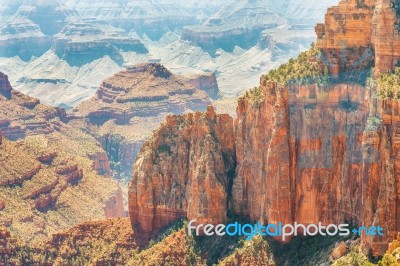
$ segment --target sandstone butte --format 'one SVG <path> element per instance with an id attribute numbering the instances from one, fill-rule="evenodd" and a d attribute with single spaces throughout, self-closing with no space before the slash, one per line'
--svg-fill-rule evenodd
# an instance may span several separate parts
<path id="1" fill-rule="evenodd" d="M 70 123 L 84 130 L 88 130 L 100 142 L 112 164 L 112 169 L 118 172 L 121 178 L 125 176 L 128 181 L 132 174 L 132 166 L 141 146 L 144 142 L 165 118 L 169 114 L 178 114 L 200 110 L 204 111 L 211 102 L 208 93 L 213 97 L 218 95 L 218 88 L 214 74 L 202 74 L 194 76 L 185 77 L 173 74 L 160 64 L 150 63 L 144 63 L 129 68 L 114 75 L 103 82 L 95 95 L 90 99 L 80 104 L 71 115 L 72 119 Z"/>
<path id="2" fill-rule="evenodd" d="M 369 71 L 374 65 L 375 75 L 393 70 L 400 57 L 400 37 L 394 27 L 397 20 L 395 11 L 390 7 L 390 0 L 348 0 L 328 9 L 324 24 L 317 24 L 317 47 L 323 55 L 318 63 L 321 69 L 327 67 L 335 82 L 324 86 L 316 84 L 302 85 L 292 84 L 284 85 L 262 79 L 257 91 L 239 99 L 237 109 L 237 117 L 234 121 L 229 116 L 216 114 L 211 106 L 205 113 L 188 114 L 181 116 L 170 116 L 143 146 L 134 165 L 134 173 L 129 189 L 129 212 L 132 224 L 146 232 L 155 231 L 179 218 L 197 219 L 199 223 L 224 223 L 228 210 L 267 223 L 309 223 L 337 224 L 349 222 L 359 226 L 382 226 L 386 232 L 384 236 L 362 237 L 362 247 L 374 256 L 382 255 L 400 230 L 400 154 L 400 105 L 398 101 L 376 98 L 376 87 L 372 85 L 367 88 L 354 82 L 346 82 L 347 74 L 356 71 Z"/>
<path id="3" fill-rule="evenodd" d="M 101 158 L 102 151 L 100 145 L 95 143 L 93 138 L 67 124 L 68 117 L 62 109 L 50 107 L 40 104 L 39 100 L 30 97 L 13 90 L 6 75 L 0 73 L 0 227 L 5 227 L 26 243 L 36 243 L 40 242 L 53 233 L 84 221 L 109 217 L 119 217 L 125 215 L 122 199 L 122 191 L 113 179 L 98 174 L 99 168 L 107 167 L 106 163 L 102 165 L 96 157 Z M 94 156 L 95 160 L 90 160 L 89 155 Z M 12 142 L 8 139 L 19 139 Z"/>

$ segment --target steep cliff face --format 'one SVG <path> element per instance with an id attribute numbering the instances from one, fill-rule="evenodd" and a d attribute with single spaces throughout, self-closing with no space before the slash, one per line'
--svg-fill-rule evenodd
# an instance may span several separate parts
<path id="1" fill-rule="evenodd" d="M 325 225 L 349 222 L 359 226 L 382 226 L 385 230 L 385 237 L 362 237 L 364 247 L 371 250 L 374 256 L 381 255 L 387 249 L 387 245 L 400 229 L 398 222 L 399 181 L 396 173 L 398 104 L 387 101 L 378 102 L 374 97 L 374 88 L 367 88 L 354 83 L 341 83 L 323 87 L 316 85 L 294 85 L 284 86 L 262 80 L 260 88 L 239 100 L 234 130 L 226 127 L 224 132 L 229 133 L 229 147 L 234 147 L 229 153 L 234 163 L 220 166 L 218 156 L 227 144 L 219 139 L 217 131 L 216 135 L 221 148 L 206 142 L 202 143 L 203 153 L 193 153 L 194 144 L 207 140 L 203 134 L 191 134 L 190 142 L 184 142 L 188 125 L 196 124 L 198 114 L 168 118 L 167 124 L 162 126 L 149 142 L 145 143 L 136 161 L 129 194 L 130 214 L 133 224 L 138 224 L 146 232 L 156 231 L 168 223 L 182 217 L 213 223 L 224 222 L 226 211 L 232 210 L 253 220 L 260 220 L 266 223 L 290 223 L 315 224 L 319 222 Z M 209 188 L 204 192 L 193 190 L 191 179 L 197 180 L 201 177 L 217 182 L 217 190 Z M 213 211 L 198 211 L 207 208 L 209 194 L 213 197 Z M 214 166 L 200 171 L 198 162 Z M 221 173 L 232 173 L 235 168 L 234 178 L 229 174 L 220 179 Z M 202 117 L 210 117 L 208 110 Z M 207 157 L 204 151 L 213 151 Z M 202 119 L 200 124 L 208 124 Z M 196 128 L 191 127 L 189 133 Z M 228 125 L 231 119 L 227 117 Z"/>
<path id="2" fill-rule="evenodd" d="M 163 193 L 174 194 L 169 182 L 160 184 L 168 189 L 162 191 L 159 184 L 172 178 L 165 179 L 165 172 L 171 170 L 177 183 L 188 177 L 190 186 L 191 169 L 200 162 L 214 158 L 211 163 L 218 162 L 215 156 L 195 157 L 195 161 L 186 161 L 183 168 L 175 158 L 185 158 L 191 151 L 171 144 L 178 143 L 185 132 L 185 127 L 179 126 L 171 138 L 163 142 L 159 140 L 172 134 L 166 134 L 164 125 L 150 142 L 145 144 L 136 162 L 130 192 L 130 215 L 133 223 L 137 223 L 146 231 L 156 230 L 168 222 L 183 216 L 213 223 L 223 222 L 225 217 L 220 215 L 223 211 L 232 210 L 253 220 L 260 220 L 266 223 L 289 223 L 316 224 L 320 222 L 324 225 L 349 222 L 358 226 L 380 226 L 385 229 L 384 236 L 362 237 L 362 246 L 374 256 L 382 255 L 386 251 L 388 243 L 394 238 L 400 229 L 399 218 L 400 181 L 398 177 L 398 127 L 400 122 L 398 101 L 376 98 L 377 88 L 375 82 L 368 82 L 368 87 L 349 81 L 344 83 L 308 82 L 297 82 L 296 75 L 313 69 L 311 62 L 304 70 L 301 66 L 304 55 L 270 75 L 262 77 L 260 87 L 249 92 L 239 100 L 233 136 L 234 149 L 232 157 L 237 161 L 233 166 L 235 170 L 232 186 L 222 187 L 223 197 L 214 196 L 214 209 L 221 212 L 190 212 L 195 206 L 198 211 L 198 194 L 191 194 L 187 187 L 179 187 L 179 191 L 187 191 L 184 196 L 180 196 L 171 201 Z M 279 71 L 285 71 L 289 68 L 293 80 L 282 79 L 280 84 L 266 79 L 272 78 L 279 80 Z M 206 171 L 206 175 L 217 176 L 221 172 L 220 168 L 207 168 L 213 175 Z M 174 214 L 162 219 L 157 204 L 163 205 L 162 212 Z M 220 153 L 217 146 L 202 145 L 215 152 Z M 166 153 L 163 161 L 157 152 Z M 182 122 L 191 116 L 179 117 Z M 222 202 L 228 202 L 226 209 Z M 231 172 L 233 168 L 229 167 L 226 171 Z M 202 207 L 207 203 L 200 201 Z M 199 141 L 203 135 L 197 135 Z M 301 76 L 300 80 L 308 79 Z"/>
<path id="3" fill-rule="evenodd" d="M 397 173 L 398 125 L 398 102 L 390 100 L 377 100 L 374 96 L 376 92 L 374 86 L 368 88 L 355 84 L 338 84 L 323 88 L 314 85 L 282 87 L 276 84 L 263 81 L 260 88 L 260 95 L 251 95 L 239 101 L 238 108 L 238 117 L 235 123 L 237 163 L 237 167 L 232 194 L 232 206 L 236 212 L 247 215 L 252 219 L 260 219 L 266 222 L 301 223 L 306 224 L 322 222 L 324 224 L 351 222 L 360 226 L 382 226 L 385 230 L 385 236 L 362 237 L 363 246 L 371 251 L 374 256 L 382 255 L 387 248 L 389 241 L 395 237 L 400 228 L 398 221 L 399 213 L 399 181 Z"/>
<path id="4" fill-rule="evenodd" d="M 399 137 L 399 102 L 387 99 L 379 102 L 377 106 L 373 106 L 372 111 L 376 113 L 370 119 L 377 117 L 381 118 L 383 122 L 370 125 L 367 129 L 363 137 L 363 159 L 364 163 L 363 168 L 362 182 L 363 186 L 362 190 L 364 199 L 362 211 L 362 220 L 364 224 L 370 224 L 379 225 L 384 228 L 386 233 L 384 237 L 363 237 L 365 247 L 372 247 L 373 254 L 380 255 L 387 249 L 389 240 L 396 238 L 397 234 L 400 230 L 399 216 L 400 216 L 399 208 L 400 200 L 399 157 L 398 152 L 400 146 Z"/>
<path id="5" fill-rule="evenodd" d="M 137 225 L 144 231 L 149 233 L 158 230 L 178 218 L 187 217 L 191 219 L 196 219 L 201 223 L 216 223 L 225 220 L 228 203 L 228 192 L 231 185 L 235 162 L 234 150 L 233 121 L 228 115 L 217 115 L 212 107 L 209 107 L 206 113 L 197 113 L 180 116 L 171 116 L 142 148 L 134 167 L 134 174 L 129 189 L 129 212 L 132 224 Z"/>
<path id="6" fill-rule="evenodd" d="M 353 0 L 349 1 L 342 1 L 336 6 L 329 8 L 325 18 L 325 24 L 319 24 L 316 26 L 317 38 L 317 47 L 321 49 L 325 57 L 324 64 L 328 66 L 332 74 L 336 76 L 344 72 L 359 71 L 374 65 L 376 74 L 392 70 L 400 58 L 400 51 L 399 53 L 400 41 L 399 34 L 396 28 L 397 19 L 396 12 L 392 7 L 392 0 L 365 0 L 361 1 Z"/>
<path id="7" fill-rule="evenodd" d="M 281 220 L 283 222 L 287 222 L 291 220 L 290 208 L 291 208 L 291 202 L 290 193 L 287 193 L 291 186 L 289 171 L 290 171 L 289 130 L 288 102 L 287 91 L 280 87 L 273 85 L 270 87 L 264 86 L 261 93 L 265 94 L 265 98 L 261 99 L 262 95 L 254 95 L 254 101 L 243 99 L 239 101 L 237 109 L 238 118 L 235 122 L 237 161 L 238 165 L 237 170 L 237 176 L 234 180 L 232 195 L 232 207 L 239 213 L 251 216 L 266 217 L 267 213 L 263 214 L 267 210 L 270 222 Z M 267 178 L 266 174 L 270 174 L 272 178 Z M 274 213 L 279 215 L 270 215 Z M 269 161 L 278 163 L 270 163 Z"/>
<path id="8" fill-rule="evenodd" d="M 185 77 L 187 82 L 197 88 L 204 91 L 208 94 L 210 98 L 214 99 L 218 99 L 220 96 L 220 94 L 218 86 L 217 79 L 214 73 L 198 73 L 200 74 L 186 75 Z"/>
<path id="9" fill-rule="evenodd" d="M 115 191 L 113 195 L 111 195 L 105 204 L 104 211 L 105 209 L 105 214 L 106 218 L 126 217 L 126 213 L 123 204 L 123 196 L 121 188 L 117 188 L 119 189 Z"/>
<path id="10" fill-rule="evenodd" d="M 372 41 L 375 47 L 375 66 L 378 74 L 387 72 L 393 69 L 393 67 L 398 65 L 400 58 L 400 38 L 398 24 L 398 16 L 396 15 L 396 11 L 392 7 L 392 3 L 396 2 L 392 0 L 381 0 L 377 1 L 375 10 L 374 14 L 373 29 Z"/>

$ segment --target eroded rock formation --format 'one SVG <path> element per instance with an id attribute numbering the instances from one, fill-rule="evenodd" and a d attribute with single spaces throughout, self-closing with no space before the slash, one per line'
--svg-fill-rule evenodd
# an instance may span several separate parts
<path id="1" fill-rule="evenodd" d="M 139 53 L 147 53 L 148 51 L 144 45 L 139 40 L 127 37 L 123 37 L 120 30 L 114 29 L 114 31 L 110 29 L 106 32 L 97 25 L 91 25 L 87 23 L 79 22 L 72 22 L 63 28 L 61 32 L 56 35 L 52 49 L 61 58 L 65 59 L 70 65 L 77 66 L 81 66 L 103 57 L 107 55 L 108 56 L 117 63 L 121 65 L 123 64 L 123 57 L 119 51 L 133 51 Z"/>
<path id="2" fill-rule="evenodd" d="M 0 72 L 0 128 L 3 132 L 3 136 L 9 139 L 15 140 L 21 138 L 23 138 L 28 135 L 35 135 L 51 133 L 55 130 L 51 124 L 51 120 L 66 120 L 66 114 L 64 109 L 42 105 L 38 99 L 30 97 L 12 89 L 7 76 Z"/>
<path id="3" fill-rule="evenodd" d="M 110 160 L 112 169 L 117 171 L 121 176 L 131 176 L 133 162 L 142 144 L 165 118 L 169 114 L 179 114 L 199 110 L 204 111 L 211 101 L 207 93 L 193 85 L 185 78 L 174 74 L 159 64 L 140 64 L 118 73 L 104 81 L 94 97 L 80 104 L 73 113 L 76 120 L 84 120 L 80 127 L 91 129 L 95 137 L 100 141 Z M 208 86 L 207 81 L 204 87 Z"/>
<path id="4" fill-rule="evenodd" d="M 234 150 L 233 121 L 228 115 L 217 115 L 212 107 L 209 107 L 206 113 L 197 113 L 180 116 L 169 116 L 166 123 L 162 126 L 142 148 L 134 168 L 134 174 L 129 189 L 129 210 L 132 224 L 137 225 L 146 232 L 150 233 L 158 230 L 177 219 L 185 217 L 196 219 L 201 223 L 216 223 L 225 219 L 228 202 L 228 193 L 232 180 L 235 162 Z"/>
<path id="5" fill-rule="evenodd" d="M 72 157 L 60 144 L 50 141 L 43 136 L 27 137 L 24 141 L 14 142 L 3 139 L 0 145 L 0 193 L 2 197 L 2 209 L 0 217 L 1 226 L 7 226 L 9 230 L 25 241 L 30 242 L 36 242 L 42 240 L 48 234 L 89 219 L 98 219 L 108 216 L 123 216 L 124 214 L 121 191 L 117 184 L 109 178 L 97 175 L 92 169 L 90 160 L 83 157 Z"/>
<path id="6" fill-rule="evenodd" d="M 319 24 L 316 26 L 317 38 L 317 47 L 321 49 L 325 59 L 323 63 L 329 67 L 332 74 L 337 76 L 341 73 L 346 72 L 358 71 L 370 66 L 375 65 L 375 71 L 377 74 L 390 71 L 396 66 L 400 58 L 400 42 L 399 33 L 395 26 L 397 22 L 396 12 L 392 7 L 392 0 L 350 0 L 348 1 L 341 1 L 338 6 L 330 7 L 325 17 L 325 24 Z"/>
<path id="7" fill-rule="evenodd" d="M 125 215 L 120 188 L 115 181 L 108 177 L 101 176 L 96 173 L 106 174 L 110 173 L 108 157 L 95 139 L 74 125 L 73 121 L 69 124 L 67 115 L 63 109 L 50 107 L 42 104 L 36 99 L 15 91 L 11 86 L 6 75 L 0 73 L 0 207 L 0 226 L 5 226 L 13 233 L 28 243 L 42 241 L 47 235 L 86 220 Z"/>
<path id="8" fill-rule="evenodd" d="M 362 247 L 371 252 L 373 256 L 380 256 L 386 251 L 388 243 L 395 238 L 400 228 L 399 218 L 400 194 L 399 165 L 398 160 L 400 111 L 398 100 L 377 99 L 375 82 L 354 82 L 350 75 L 355 72 L 369 72 L 375 64 L 376 75 L 393 70 L 398 57 L 396 48 L 398 36 L 395 27 L 395 12 L 390 6 L 390 1 L 351 1 L 342 2 L 328 11 L 325 25 L 318 25 L 316 29 L 318 37 L 317 47 L 322 52 L 317 65 L 328 67 L 332 76 L 332 83 L 296 82 L 292 81 L 282 84 L 262 78 L 259 88 L 251 91 L 239 100 L 234 129 L 228 133 L 234 136 L 235 175 L 231 186 L 223 187 L 216 199 L 227 196 L 228 205 L 218 207 L 226 211 L 233 211 L 250 219 L 271 223 L 336 224 L 348 222 L 357 226 L 379 226 L 384 228 L 384 236 L 362 236 Z M 191 172 L 184 172 L 192 166 L 188 160 L 184 166 L 173 171 L 174 177 L 164 175 L 164 162 L 153 158 L 159 146 L 150 141 L 144 145 L 135 164 L 134 175 L 131 185 L 130 204 L 130 215 L 133 222 L 137 222 L 146 230 L 159 229 L 151 221 L 162 219 L 153 199 L 159 200 L 157 177 L 168 184 L 181 175 L 190 176 Z M 181 204 L 184 210 L 190 210 L 192 203 L 202 204 L 195 209 L 201 209 L 207 207 L 208 201 L 199 201 L 187 192 L 184 197 L 168 206 L 164 212 L 173 211 Z M 225 217 L 191 213 L 183 214 L 190 219 L 201 217 L 201 221 L 222 222 Z M 174 143 L 185 132 L 183 126 L 168 143 Z M 178 149 L 173 158 L 184 157 L 187 151 Z M 175 195 L 173 188 L 165 187 L 162 194 Z M 154 136 L 160 136 L 165 128 L 161 127 Z M 147 206 L 150 208 L 140 211 L 140 206 Z"/>
<path id="9" fill-rule="evenodd" d="M 220 96 L 220 94 L 216 77 L 214 73 L 198 73 L 200 74 L 186 75 L 185 78 L 186 78 L 188 83 L 194 86 L 194 87 L 204 91 L 208 94 L 210 98 L 214 99 L 218 99 Z"/>

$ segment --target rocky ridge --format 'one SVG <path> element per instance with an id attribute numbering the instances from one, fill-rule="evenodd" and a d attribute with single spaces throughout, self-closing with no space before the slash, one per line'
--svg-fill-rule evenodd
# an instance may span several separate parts
<path id="1" fill-rule="evenodd" d="M 180 140 L 185 131 L 185 127 L 167 130 L 163 125 L 143 147 L 135 164 L 129 199 L 131 221 L 145 231 L 157 230 L 163 222 L 184 215 L 190 219 L 200 217 L 201 222 L 222 223 L 226 217 L 214 213 L 226 213 L 230 211 L 266 223 L 290 223 L 315 224 L 319 222 L 325 225 L 347 222 L 360 226 L 382 226 L 385 230 L 384 236 L 362 236 L 362 247 L 374 256 L 381 256 L 386 250 L 389 242 L 395 238 L 400 228 L 398 220 L 399 193 L 397 189 L 400 183 L 397 176 L 398 102 L 390 99 L 380 99 L 376 97 L 377 88 L 372 81 L 363 82 L 352 79 L 352 72 L 370 72 L 371 66 L 375 65 L 376 74 L 393 70 L 394 66 L 391 62 L 397 58 L 395 50 L 380 57 L 380 48 L 391 35 L 377 38 L 372 47 L 369 32 L 380 31 L 369 29 L 365 25 L 377 27 L 388 20 L 394 32 L 393 10 L 389 5 L 389 0 L 373 1 L 343 1 L 336 7 L 329 9 L 324 26 L 318 25 L 316 29 L 319 38 L 314 59 L 307 60 L 306 69 L 298 69 L 304 62 L 304 56 L 289 62 L 286 70 L 290 72 L 292 79 L 276 77 L 286 66 L 279 69 L 272 75 L 262 76 L 259 88 L 252 90 L 239 100 L 234 128 L 230 119 L 226 117 L 225 134 L 234 137 L 234 142 L 213 138 L 211 154 L 234 146 L 232 156 L 235 160 L 231 186 L 221 186 L 220 194 L 213 196 L 215 205 L 208 213 L 191 213 L 189 209 L 203 210 L 209 207 L 206 195 L 198 202 L 199 195 L 188 192 L 171 201 L 170 196 L 158 198 L 158 195 L 175 195 L 174 188 L 164 185 L 181 182 L 186 178 L 174 179 L 182 175 L 195 178 L 201 172 L 193 168 L 194 162 L 204 162 L 210 164 L 218 161 L 214 155 L 210 161 L 205 154 L 195 154 L 188 157 L 195 160 L 172 163 L 178 169 L 170 170 L 168 156 L 185 159 L 192 146 L 181 147 Z M 220 169 L 207 167 L 205 173 L 212 182 L 221 182 Z M 340 50 L 361 52 L 344 57 L 345 61 L 336 61 Z M 167 160 L 160 160 L 155 156 L 161 146 Z M 375 57 L 363 59 L 362 54 L 368 50 L 374 51 Z M 173 203 L 160 213 L 157 205 L 165 206 L 164 202 Z M 158 187 L 160 180 L 166 189 L 160 194 Z M 343 47 L 339 47 L 341 38 L 349 41 Z M 171 212 L 177 215 L 165 220 L 165 214 Z M 203 139 L 203 135 L 191 140 L 190 144 Z M 371 12 L 372 8 L 383 8 L 381 12 Z M 178 118 L 167 118 L 167 125 Z M 202 120 L 201 128 L 208 124 L 207 120 Z M 229 164 L 224 171 L 229 172 L 233 167 Z M 171 135 L 176 136 L 172 139 L 161 137 Z M 185 120 L 189 116 L 181 116 L 178 120 Z M 365 33 L 356 38 L 358 32 Z M 302 76 L 307 72 L 312 76 Z M 378 17 L 387 11 L 386 16 Z M 329 30 L 337 27 L 342 30 Z M 175 210 L 188 210 L 182 213 Z M 214 173 L 206 172 L 214 169 Z"/>
<path id="2" fill-rule="evenodd" d="M 229 3 L 200 26 L 186 26 L 182 35 L 182 39 L 192 42 L 206 51 L 213 55 L 218 47 L 226 51 L 233 51 L 234 47 L 238 46 L 244 49 L 248 49 L 256 44 L 260 34 L 263 30 L 276 27 L 285 24 L 285 20 L 278 16 L 269 5 L 261 1 L 252 1 L 251 5 L 246 1 L 233 1 L 235 2 Z"/>
<path id="3" fill-rule="evenodd" d="M 7 76 L 0 72 L 0 100 L 1 104 L 0 109 L 0 129 L 2 129 L 4 137 L 14 140 L 30 135 L 47 134 L 53 132 L 54 128 L 50 122 L 56 120 L 61 121 L 66 119 L 65 109 L 49 107 L 41 104 L 38 99 L 30 97 L 12 89 Z"/>
<path id="4" fill-rule="evenodd" d="M 5 226 L 12 232 L 26 242 L 39 242 L 48 235 L 77 223 L 90 219 L 125 216 L 123 207 L 121 190 L 113 179 L 98 174 L 111 174 L 108 158 L 95 139 L 72 125 L 65 123 L 69 120 L 64 110 L 43 105 L 36 99 L 15 91 L 11 86 L 6 75 L 0 72 L 0 119 L 1 123 L 0 144 L 0 192 L 2 196 L 0 200 L 0 218 L 1 226 Z"/>

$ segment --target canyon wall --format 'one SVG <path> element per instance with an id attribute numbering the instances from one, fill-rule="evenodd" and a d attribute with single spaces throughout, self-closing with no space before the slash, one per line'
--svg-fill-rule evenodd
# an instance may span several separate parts
<path id="1" fill-rule="evenodd" d="M 375 73 L 378 74 L 387 72 L 391 70 L 397 65 L 400 58 L 400 41 L 397 23 L 396 10 L 392 8 L 391 0 L 351 0 L 347 1 L 342 1 L 336 6 L 329 8 L 325 16 L 325 24 L 317 24 L 316 28 L 317 36 L 317 47 L 320 48 L 324 57 L 323 63 L 329 67 L 330 73 L 336 76 L 344 72 L 358 71 L 375 65 Z"/>
<path id="2" fill-rule="evenodd" d="M 371 250 L 374 256 L 381 255 L 400 229 L 398 221 L 399 191 L 400 184 L 397 173 L 398 126 L 400 119 L 399 104 L 388 101 L 378 101 L 374 97 L 374 88 L 369 89 L 354 83 L 341 83 L 323 87 L 312 85 L 299 85 L 283 86 L 262 80 L 258 94 L 251 94 L 239 100 L 233 130 L 232 119 L 227 116 L 217 121 L 216 131 L 210 130 L 210 121 L 203 118 L 222 117 L 211 113 L 187 115 L 180 117 L 169 117 L 167 121 L 143 147 L 135 164 L 129 195 L 130 215 L 133 224 L 137 224 L 146 232 L 156 231 L 170 222 L 182 217 L 215 224 L 226 221 L 226 213 L 230 210 L 254 220 L 260 220 L 266 223 L 274 223 L 331 224 L 349 223 L 359 226 L 382 226 L 386 232 L 384 237 L 362 237 L 364 247 Z M 191 180 L 196 180 L 196 185 L 205 178 L 207 185 L 202 185 L 206 190 L 193 189 Z M 207 142 L 206 132 L 216 136 L 213 142 Z M 218 136 L 222 131 L 225 135 L 223 139 Z M 199 144 L 203 151 L 196 152 Z M 212 210 L 208 209 L 212 197 Z"/>
<path id="3" fill-rule="evenodd" d="M 320 51 L 319 65 L 328 67 L 331 81 L 326 84 L 311 84 L 301 85 L 296 82 L 289 82 L 285 85 L 261 78 L 260 86 L 239 99 L 234 128 L 225 128 L 227 134 L 234 138 L 232 156 L 235 160 L 234 175 L 228 175 L 228 186 L 223 186 L 213 194 L 216 213 L 203 213 L 189 212 L 194 208 L 198 210 L 208 206 L 207 201 L 197 201 L 198 194 L 187 193 L 169 202 L 165 196 L 160 199 L 158 195 L 177 195 L 168 184 L 160 194 L 158 179 L 169 183 L 171 179 L 178 183 L 193 177 L 193 171 L 186 172 L 205 159 L 219 162 L 214 157 L 195 156 L 195 161 L 185 161 L 183 165 L 174 159 L 187 157 L 189 147 L 173 146 L 172 158 L 165 161 L 157 160 L 154 154 L 160 144 L 160 140 L 144 144 L 135 165 L 129 202 L 131 219 L 149 231 L 160 228 L 154 225 L 154 219 L 162 220 L 163 215 L 157 211 L 157 203 L 166 201 L 174 204 L 162 204 L 164 213 L 179 211 L 179 215 L 172 216 L 157 225 L 162 225 L 179 217 L 198 218 L 202 222 L 221 223 L 226 216 L 220 214 L 227 211 L 233 211 L 251 219 L 271 223 L 331 224 L 350 223 L 356 226 L 379 226 L 384 228 L 384 236 L 362 236 L 362 247 L 374 256 L 382 255 L 400 230 L 400 189 L 398 153 L 400 146 L 400 105 L 397 100 L 377 99 L 377 89 L 373 82 L 354 82 L 352 75 L 356 72 L 370 72 L 374 65 L 376 75 L 393 70 L 399 58 L 397 46 L 399 42 L 396 26 L 396 10 L 391 7 L 390 0 L 363 1 L 349 0 L 329 9 L 324 24 L 317 24 L 317 47 Z M 220 168 L 206 168 L 215 174 L 206 173 L 214 182 L 220 182 Z M 167 144 L 176 143 L 185 131 L 185 127 L 179 127 Z M 213 148 L 213 153 L 221 153 L 218 147 L 207 145 L 207 149 Z M 164 125 L 154 136 L 166 134 Z M 165 175 L 165 171 L 171 168 L 171 161 L 173 166 L 172 175 Z M 187 185 L 178 190 L 187 192 Z M 185 120 L 187 116 L 174 119 Z M 230 166 L 226 171 L 233 173 Z M 205 126 L 207 121 L 199 120 Z M 145 227 L 147 222 L 153 226 Z"/>
<path id="4" fill-rule="evenodd" d="M 218 99 L 220 96 L 216 75 L 213 73 L 204 72 L 206 73 L 202 73 L 191 75 L 186 75 L 185 77 L 187 82 L 193 86 L 193 87 L 197 88 L 206 92 L 210 98 L 214 99 Z"/>
<path id="5" fill-rule="evenodd" d="M 205 113 L 197 113 L 180 116 L 169 116 L 166 123 L 162 126 L 142 148 L 134 167 L 134 174 L 129 189 L 129 212 L 132 224 L 149 233 L 160 229 L 177 219 L 187 217 L 191 219 L 196 219 L 200 223 L 215 223 L 225 220 L 228 204 L 228 193 L 235 165 L 233 127 L 233 120 L 227 115 L 217 115 L 211 106 Z"/>

